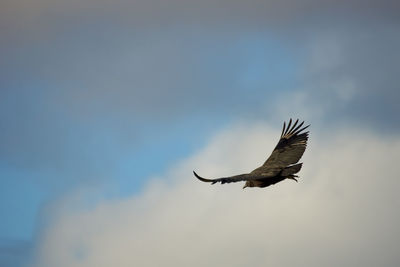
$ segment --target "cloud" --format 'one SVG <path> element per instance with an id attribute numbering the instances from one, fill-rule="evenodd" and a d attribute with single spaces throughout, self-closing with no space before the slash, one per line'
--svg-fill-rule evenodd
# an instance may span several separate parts
<path id="1" fill-rule="evenodd" d="M 398 121 L 396 114 L 400 111 L 394 101 L 399 95 L 398 85 L 395 78 L 400 74 L 399 69 L 400 58 L 395 51 L 400 42 L 400 34 L 396 31 L 397 25 L 385 22 L 367 21 L 361 25 L 345 25 L 346 29 L 339 27 L 333 30 L 315 33 L 308 44 L 310 53 L 309 60 L 304 71 L 303 81 L 304 91 L 308 92 L 308 105 L 317 106 L 323 106 L 326 118 L 351 121 L 360 124 L 368 125 L 386 131 L 399 131 L 400 124 L 394 122 Z"/>
<path id="2" fill-rule="evenodd" d="M 316 16 L 335 13 L 340 16 L 353 15 L 368 15 L 372 18 L 378 16 L 395 19 L 396 11 L 399 7 L 398 3 L 392 0 L 380 1 L 373 0 L 365 1 L 354 0 L 350 1 L 341 1 L 325 0 L 321 1 L 313 0 L 294 1 L 290 0 L 281 1 L 271 0 L 267 1 L 259 0 L 251 0 L 246 2 L 222 0 L 216 2 L 208 0 L 202 2 L 194 0 L 187 1 L 175 0 L 164 1 L 156 0 L 147 1 L 141 0 L 132 2 L 120 0 L 112 2 L 106 0 L 100 1 L 89 0 L 81 1 L 67 1 L 59 0 L 55 1 L 41 0 L 34 3 L 22 0 L 8 1 L 3 2 L 5 19 L 9 20 L 13 19 L 16 24 L 28 20 L 38 23 L 58 17 L 60 21 L 71 19 L 85 20 L 85 18 L 95 19 L 99 17 L 107 21 L 109 17 L 114 17 L 116 22 L 123 23 L 127 21 L 132 22 L 139 27 L 158 27 L 182 22 L 207 24 L 208 23 L 230 23 L 235 22 L 240 24 L 246 23 L 279 22 L 287 22 L 310 19 L 305 16 L 310 15 Z M 47 30 L 53 25 L 47 25 Z M 12 18 L 12 14 L 19 16 Z M 22 25 L 28 27 L 33 25 Z"/>
<path id="3" fill-rule="evenodd" d="M 249 171 L 262 163 L 269 154 L 279 134 L 279 129 L 263 124 L 243 124 L 228 128 L 215 136 L 205 148 L 192 157 L 178 164 L 165 175 L 153 179 L 142 194 L 123 199 L 105 200 L 92 208 L 80 208 L 82 192 L 68 197 L 68 201 L 62 201 L 55 206 L 48 224 L 42 231 L 37 246 L 35 266 L 178 266 L 184 265 L 197 266 L 269 266 L 376 266 L 380 265 L 395 266 L 400 260 L 397 251 L 400 238 L 398 209 L 400 205 L 397 195 L 398 181 L 395 166 L 400 150 L 400 139 L 396 137 L 382 139 L 372 133 L 358 129 L 342 129 L 334 134 L 323 135 L 315 128 L 311 129 L 310 145 L 306 152 L 299 182 L 286 181 L 265 189 L 242 190 L 239 184 L 209 186 L 194 179 L 190 170 L 195 169 L 205 176 L 217 176 Z"/>

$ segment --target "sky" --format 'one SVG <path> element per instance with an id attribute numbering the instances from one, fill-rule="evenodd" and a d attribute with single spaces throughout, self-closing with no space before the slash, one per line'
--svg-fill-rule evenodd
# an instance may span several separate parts
<path id="1" fill-rule="evenodd" d="M 400 258 L 397 251 L 400 241 L 397 161 L 400 157 L 400 89 L 398 85 L 400 54 L 400 4 L 395 1 L 335 1 L 329 0 L 239 1 L 121 0 L 47 1 L 5 0 L 0 5 L 0 216 L 0 266 L 32 267 L 62 266 L 280 266 L 399 266 Z M 242 188 L 241 184 L 217 185 L 202 184 L 192 176 L 193 170 L 207 177 L 226 176 L 250 171 L 263 163 L 276 144 L 283 122 L 291 117 L 311 123 L 309 145 L 303 157 L 299 183 L 286 181 L 264 189 Z"/>

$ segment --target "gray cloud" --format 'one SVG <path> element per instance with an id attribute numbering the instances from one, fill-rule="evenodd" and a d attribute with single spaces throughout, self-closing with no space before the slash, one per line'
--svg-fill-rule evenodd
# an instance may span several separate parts
<path id="1" fill-rule="evenodd" d="M 340 53 L 337 65 L 327 69 L 318 69 L 319 65 L 313 67 L 311 76 L 306 73 L 306 87 L 323 88 L 312 92 L 314 94 L 321 90 L 330 94 L 332 86 L 345 79 L 356 80 L 356 90 L 361 96 L 356 104 L 363 111 L 363 104 L 370 106 L 369 98 L 378 96 L 380 105 L 393 98 L 397 88 L 394 81 L 397 67 L 396 49 L 399 37 L 396 30 L 399 22 L 396 15 L 399 7 L 395 1 L 253 1 L 245 3 L 241 1 L 137 1 L 131 2 L 119 1 L 111 3 L 107 1 L 43 1 L 32 3 L 14 1 L 5 3 L 4 28 L 6 40 L 10 44 L 2 51 L 7 61 L 2 68 L 11 76 L 14 83 L 22 77 L 16 73 L 21 73 L 29 84 L 38 83 L 40 87 L 58 87 L 53 95 L 63 111 L 79 113 L 75 117 L 95 116 L 113 113 L 120 118 L 122 113 L 129 112 L 131 116 L 153 116 L 157 118 L 168 119 L 190 111 L 197 102 L 201 102 L 205 110 L 232 112 L 232 106 L 238 105 L 255 85 L 241 85 L 235 79 L 249 67 L 243 62 L 248 55 L 240 55 L 240 50 L 234 48 L 250 33 L 261 38 L 254 41 L 266 46 L 262 39 L 272 40 L 278 46 L 286 47 L 281 52 L 303 61 L 299 63 L 300 68 L 311 61 L 316 49 L 325 57 L 321 61 L 332 59 L 329 49 L 338 42 Z M 258 81 L 257 88 L 277 87 L 277 83 L 266 83 L 274 74 L 265 73 L 266 79 Z M 258 60 L 264 60 L 267 67 L 279 65 L 279 59 L 264 58 L 260 55 Z M 393 111 L 389 109 L 376 116 L 367 115 L 378 119 Z M 254 103 L 261 96 L 248 98 L 248 102 L 257 107 Z M 267 100 L 270 92 L 260 95 Z M 327 97 L 323 95 L 317 101 Z M 377 93 L 379 87 L 383 92 Z"/>
<path id="2" fill-rule="evenodd" d="M 214 176 L 249 170 L 263 162 L 279 131 L 262 125 L 247 125 L 230 128 L 217 135 L 203 151 L 175 167 L 164 177 L 152 181 L 142 195 L 120 200 L 106 201 L 91 209 L 68 208 L 77 207 L 83 192 L 72 196 L 55 207 L 50 223 L 40 236 L 35 266 L 107 266 L 114 264 L 121 266 L 174 266 L 179 265 L 204 266 L 263 266 L 267 265 L 282 266 L 374 266 L 381 265 L 396 266 L 400 260 L 396 249 L 400 240 L 398 209 L 400 205 L 396 189 L 400 185 L 393 167 L 399 155 L 400 143 L 398 137 L 384 140 L 378 136 L 355 129 L 338 130 L 334 135 L 319 135 L 317 129 L 313 129 L 309 148 L 306 152 L 300 183 L 284 182 L 266 189 L 242 191 L 240 184 L 220 186 L 201 183 L 190 175 L 191 168 L 195 168 L 205 175 Z M 172 180 L 173 184 L 166 184 L 165 179 Z"/>
<path id="3" fill-rule="evenodd" d="M 399 63 L 400 59 L 397 47 L 400 45 L 400 36 L 395 25 L 388 23 L 365 22 L 365 24 L 356 26 L 346 26 L 346 29 L 338 29 L 314 35 L 310 44 L 310 63 L 305 70 L 304 81 L 304 88 L 309 94 L 308 105 L 324 106 L 326 119 L 331 120 L 348 121 L 359 124 L 370 125 L 385 131 L 398 131 L 400 126 L 397 115 L 400 111 L 394 100 L 399 97 L 399 86 L 396 80 L 400 73 Z"/>
<path id="4" fill-rule="evenodd" d="M 138 28 L 154 25 L 163 27 L 167 24 L 184 22 L 191 23 L 199 23 L 203 24 L 220 22 L 225 23 L 234 21 L 241 24 L 245 22 L 266 22 L 275 23 L 280 21 L 285 23 L 295 20 L 307 20 L 307 16 L 311 15 L 315 16 L 327 14 L 341 16 L 367 15 L 371 17 L 380 17 L 396 19 L 396 11 L 399 7 L 398 3 L 392 0 L 382 1 L 371 0 L 367 1 L 338 1 L 326 0 L 322 1 L 312 0 L 295 1 L 291 0 L 277 1 L 252 0 L 247 2 L 222 0 L 218 1 L 199 1 L 193 0 L 189 1 L 171 0 L 167 2 L 158 0 L 146 1 L 142 0 L 133 2 L 127 1 L 95 1 L 91 0 L 81 1 L 65 1 L 61 0 L 55 1 L 42 0 L 31 3 L 19 0 L 3 2 L 3 20 L 12 21 L 16 24 L 20 21 L 21 26 L 29 27 L 33 25 L 21 25 L 25 21 L 42 22 L 59 17 L 59 21 L 71 19 L 100 18 L 106 21 L 112 16 L 113 21 L 124 23 L 128 21 Z M 42 28 L 51 28 L 50 24 Z M 12 17 L 16 14 L 18 18 Z"/>

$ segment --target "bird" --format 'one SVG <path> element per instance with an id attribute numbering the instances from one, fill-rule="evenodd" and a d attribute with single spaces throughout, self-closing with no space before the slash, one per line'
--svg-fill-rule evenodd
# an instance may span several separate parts
<path id="1" fill-rule="evenodd" d="M 200 176 L 194 171 L 193 172 L 196 178 L 203 182 L 214 184 L 219 182 L 222 184 L 236 182 L 245 181 L 243 188 L 250 187 L 255 187 L 264 188 L 282 181 L 288 179 L 298 182 L 296 173 L 298 173 L 302 167 L 302 163 L 298 163 L 305 151 L 309 135 L 309 131 L 303 132 L 311 125 L 308 125 L 302 128 L 304 121 L 298 124 L 299 120 L 298 118 L 292 125 L 292 119 L 290 118 L 288 125 L 284 121 L 282 132 L 278 143 L 267 160 L 265 161 L 263 165 L 255 169 L 249 173 L 214 179 L 207 179 Z"/>

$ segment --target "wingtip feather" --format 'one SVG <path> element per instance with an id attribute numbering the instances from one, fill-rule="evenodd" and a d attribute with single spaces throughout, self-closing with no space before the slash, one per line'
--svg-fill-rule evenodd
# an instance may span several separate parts
<path id="1" fill-rule="evenodd" d="M 290 119 L 285 132 L 284 135 L 286 135 L 289 131 L 292 121 L 292 118 L 290 118 Z"/>
<path id="2" fill-rule="evenodd" d="M 282 131 L 281 136 L 282 138 L 283 136 L 285 131 L 286 123 L 284 120 Z"/>
<path id="3" fill-rule="evenodd" d="M 292 127 L 289 131 L 289 134 L 293 132 L 293 130 L 296 126 L 299 120 L 300 119 L 296 119 L 296 120 Z"/>
<path id="4" fill-rule="evenodd" d="M 194 171 L 193 172 L 193 173 L 197 179 L 201 180 L 199 181 L 208 182 L 214 182 L 212 183 L 213 185 L 216 181 L 204 178 L 200 176 Z"/>

